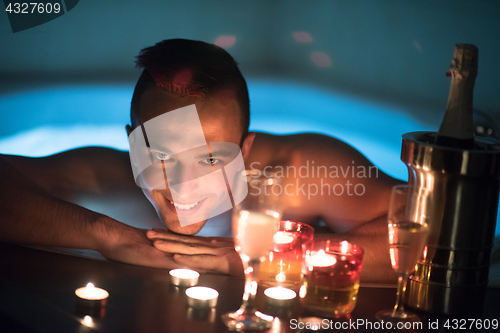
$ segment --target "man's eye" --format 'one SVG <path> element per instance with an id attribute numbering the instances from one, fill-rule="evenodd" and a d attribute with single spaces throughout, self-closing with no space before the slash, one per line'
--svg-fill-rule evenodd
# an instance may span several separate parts
<path id="1" fill-rule="evenodd" d="M 164 153 L 158 152 L 153 152 L 154 158 L 158 160 L 167 161 L 165 160 L 170 160 L 171 158 L 170 156 Z"/>
<path id="2" fill-rule="evenodd" d="M 215 158 L 210 158 L 202 160 L 202 162 L 208 165 L 214 165 L 218 163 L 219 163 L 220 160 Z"/>

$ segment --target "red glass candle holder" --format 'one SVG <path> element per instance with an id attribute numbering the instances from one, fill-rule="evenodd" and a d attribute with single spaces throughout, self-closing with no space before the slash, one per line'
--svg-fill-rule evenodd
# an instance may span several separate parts
<path id="1" fill-rule="evenodd" d="M 301 278 L 304 252 L 306 248 L 310 247 L 313 239 L 314 232 L 314 228 L 304 223 L 289 221 L 280 221 L 278 230 L 274 236 L 272 247 L 265 261 L 261 263 L 258 279 L 259 286 L 268 287 L 276 287 L 280 286 L 296 290 L 297 291 L 301 284 Z"/>
<path id="2" fill-rule="evenodd" d="M 352 312 L 356 304 L 363 258 L 363 250 L 358 246 L 347 241 L 325 240 L 315 240 L 308 249 L 305 250 L 304 261 L 304 280 L 299 293 L 302 305 L 313 313 L 328 317 L 334 317 L 339 315 L 348 314 Z"/>

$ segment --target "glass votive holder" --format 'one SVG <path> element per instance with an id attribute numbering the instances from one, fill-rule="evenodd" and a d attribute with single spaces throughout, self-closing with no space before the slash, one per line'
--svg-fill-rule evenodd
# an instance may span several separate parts
<path id="1" fill-rule="evenodd" d="M 303 307 L 316 314 L 327 317 L 334 317 L 340 315 L 350 314 L 355 308 L 359 286 L 362 264 L 363 252 L 362 248 L 347 241 L 327 240 L 314 240 L 309 248 L 305 250 L 304 261 L 304 277 L 303 284 L 300 289 L 299 294 Z"/>
<path id="2" fill-rule="evenodd" d="M 314 228 L 304 223 L 289 221 L 280 221 L 278 230 L 274 236 L 272 247 L 265 261 L 261 262 L 258 277 L 258 285 L 264 287 L 276 287 L 280 286 L 298 291 L 301 283 L 301 273 L 303 261 L 304 249 L 310 245 L 313 239 L 314 232 Z"/>

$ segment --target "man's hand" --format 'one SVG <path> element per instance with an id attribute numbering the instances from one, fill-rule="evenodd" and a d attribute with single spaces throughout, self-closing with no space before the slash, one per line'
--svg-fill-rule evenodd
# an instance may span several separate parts
<path id="1" fill-rule="evenodd" d="M 150 240 L 146 236 L 146 230 L 139 229 L 125 225 L 116 221 L 109 221 L 107 220 L 100 224 L 99 229 L 99 238 L 101 243 L 97 249 L 106 259 L 137 265 L 167 269 L 182 268 L 186 265 L 176 263 L 172 258 L 172 254 L 161 251 L 155 248 Z"/>
<path id="2" fill-rule="evenodd" d="M 234 242 L 231 238 L 213 237 L 187 236 L 177 235 L 166 230 L 154 228 L 146 233 L 146 236 L 152 241 L 155 248 L 164 252 L 168 255 L 173 256 L 173 259 L 177 264 L 190 267 L 199 270 L 205 270 L 217 273 L 222 273 L 237 276 L 243 276 L 243 268 L 241 260 L 239 256 L 234 249 Z"/>

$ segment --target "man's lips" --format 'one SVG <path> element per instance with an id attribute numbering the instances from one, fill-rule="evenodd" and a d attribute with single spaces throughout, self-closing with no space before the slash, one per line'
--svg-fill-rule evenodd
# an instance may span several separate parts
<path id="1" fill-rule="evenodd" d="M 165 197 L 164 197 L 168 207 L 173 212 L 180 216 L 186 216 L 194 214 L 200 210 L 200 208 L 204 203 L 206 199 L 206 197 L 197 201 L 194 201 L 190 203 L 177 203 Z"/>

